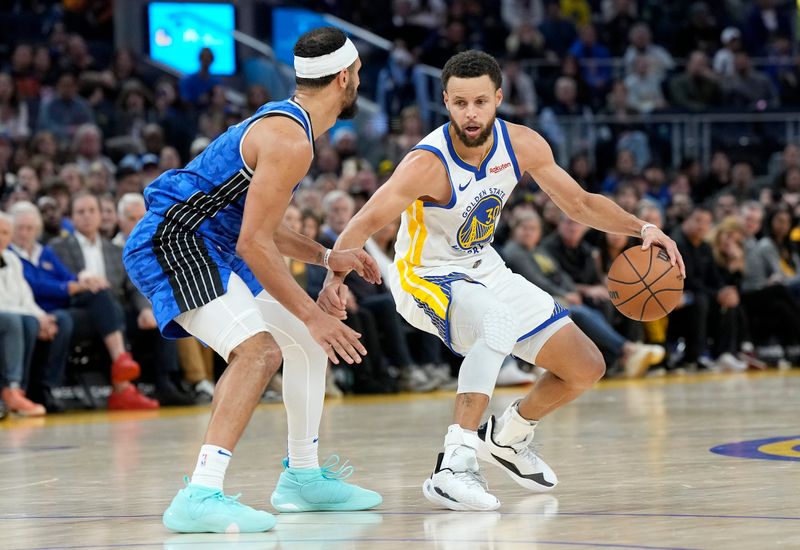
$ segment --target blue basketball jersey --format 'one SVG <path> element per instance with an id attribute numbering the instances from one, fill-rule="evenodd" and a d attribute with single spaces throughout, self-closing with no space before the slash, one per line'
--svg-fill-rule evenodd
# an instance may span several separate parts
<path id="1" fill-rule="evenodd" d="M 184 168 L 165 172 L 145 189 L 144 194 L 148 210 L 180 224 L 184 229 L 198 233 L 215 241 L 226 250 L 234 251 L 240 231 L 245 198 L 253 172 L 246 164 L 242 156 L 242 142 L 254 122 L 266 116 L 287 116 L 302 126 L 313 146 L 313 134 L 309 114 L 292 99 L 264 104 L 253 115 L 236 125 L 230 127 Z"/>
<path id="2" fill-rule="evenodd" d="M 153 304 L 153 311 L 162 333 L 168 337 L 186 336 L 185 332 L 173 319 L 181 313 L 198 308 L 224 294 L 231 273 L 236 273 L 255 294 L 262 287 L 247 265 L 236 253 L 236 246 L 241 228 L 245 200 L 254 170 L 246 165 L 241 152 L 242 142 L 254 122 L 268 116 L 285 116 L 300 124 L 313 146 L 313 132 L 309 114 L 299 105 L 290 99 L 266 104 L 246 120 L 229 128 L 183 169 L 167 171 L 149 185 L 144 192 L 148 211 L 129 236 L 123 254 L 125 265 L 131 280 Z"/>

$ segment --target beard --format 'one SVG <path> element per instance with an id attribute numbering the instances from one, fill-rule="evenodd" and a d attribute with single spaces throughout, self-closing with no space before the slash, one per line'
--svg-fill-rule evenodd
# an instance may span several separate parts
<path id="1" fill-rule="evenodd" d="M 353 119 L 358 111 L 358 107 L 357 103 L 358 97 L 354 87 L 348 87 L 347 91 L 348 93 L 349 102 L 342 107 L 337 119 Z"/>
<path id="2" fill-rule="evenodd" d="M 470 138 L 466 133 L 463 128 L 458 125 L 451 117 L 451 125 L 460 141 L 468 148 L 483 146 L 492 134 L 496 117 L 493 116 L 489 124 L 474 138 Z"/>

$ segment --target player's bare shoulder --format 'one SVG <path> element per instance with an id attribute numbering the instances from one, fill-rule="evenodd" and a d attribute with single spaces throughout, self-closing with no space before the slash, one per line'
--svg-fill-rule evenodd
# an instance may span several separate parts
<path id="1" fill-rule="evenodd" d="M 536 168 L 540 166 L 554 162 L 552 151 L 549 145 L 542 135 L 526 126 L 506 122 L 510 140 L 522 172 Z"/>
<path id="2" fill-rule="evenodd" d="M 307 173 L 313 157 L 313 147 L 302 127 L 293 120 L 284 116 L 267 116 L 254 122 L 243 139 L 241 148 L 243 159 L 249 167 L 257 170 L 259 161 L 264 162 L 265 158 L 271 166 L 277 159 L 290 160 L 299 172 Z"/>
<path id="3" fill-rule="evenodd" d="M 422 149 L 414 149 L 407 154 L 397 167 L 390 181 L 394 185 L 402 188 L 404 194 L 445 204 L 450 200 L 451 188 L 447 171 L 439 158 L 432 152 Z"/>

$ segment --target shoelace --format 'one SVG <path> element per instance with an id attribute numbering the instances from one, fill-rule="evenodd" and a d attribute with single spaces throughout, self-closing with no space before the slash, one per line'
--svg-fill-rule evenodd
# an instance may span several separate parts
<path id="1" fill-rule="evenodd" d="M 228 504 L 233 504 L 242 505 L 238 501 L 241 495 L 241 493 L 234 495 L 229 496 L 224 494 L 221 490 L 218 490 L 205 496 L 204 499 L 208 499 L 210 498 Z M 187 487 L 190 482 L 189 476 L 184 476 L 184 482 Z"/>
<path id="2" fill-rule="evenodd" d="M 520 446 L 524 444 L 525 446 L 516 451 L 519 456 L 528 461 L 534 464 L 540 460 L 538 452 L 542 445 L 533 442 L 534 434 L 532 431 L 523 441 L 519 443 Z"/>
<path id="3" fill-rule="evenodd" d="M 485 490 L 488 489 L 488 483 L 479 471 L 466 470 L 464 471 L 453 472 L 453 476 L 471 487 L 478 486 Z"/>
<path id="4" fill-rule="evenodd" d="M 333 479 L 344 480 L 350 477 L 354 472 L 354 467 L 349 464 L 349 458 L 340 464 L 340 457 L 334 454 L 328 457 L 321 467 L 323 477 L 327 479 Z M 335 469 L 338 465 L 338 469 L 334 470 Z"/>

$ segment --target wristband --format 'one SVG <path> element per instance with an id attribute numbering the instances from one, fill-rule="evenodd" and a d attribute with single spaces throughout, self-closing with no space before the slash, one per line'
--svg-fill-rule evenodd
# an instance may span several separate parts
<path id="1" fill-rule="evenodd" d="M 332 253 L 332 249 L 326 249 L 323 259 L 323 264 L 326 269 L 329 269 L 329 260 L 330 256 Z"/>
<path id="2" fill-rule="evenodd" d="M 657 230 L 657 226 L 653 224 L 649 223 L 645 223 L 642 227 L 640 231 L 640 235 L 643 240 L 644 238 L 644 234 L 647 229 L 652 228 L 656 228 Z"/>

